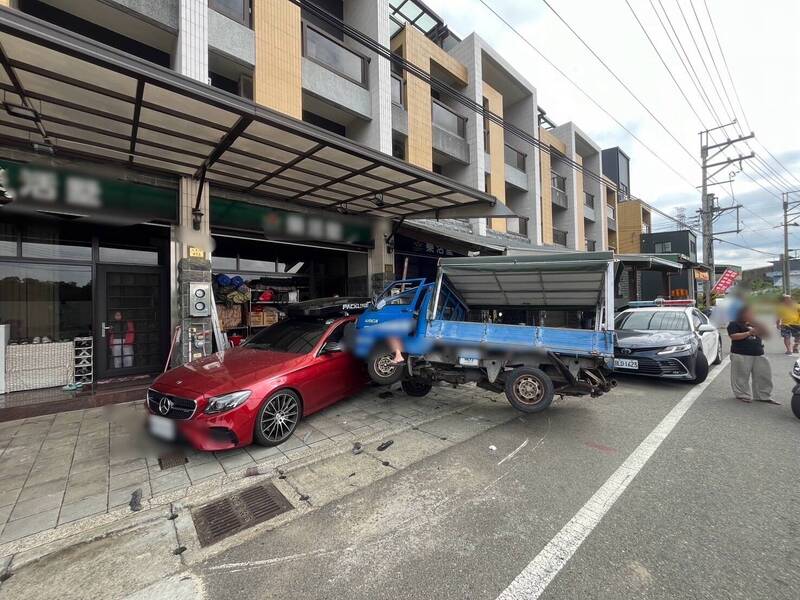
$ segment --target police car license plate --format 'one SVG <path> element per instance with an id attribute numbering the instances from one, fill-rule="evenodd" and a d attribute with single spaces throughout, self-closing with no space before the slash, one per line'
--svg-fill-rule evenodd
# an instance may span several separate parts
<path id="1" fill-rule="evenodd" d="M 628 359 L 614 358 L 614 368 L 631 369 L 638 369 L 638 360 L 632 359 Z"/>
<path id="2" fill-rule="evenodd" d="M 176 438 L 175 423 L 173 420 L 150 414 L 148 420 L 149 430 L 152 435 L 158 438 L 166 440 L 172 441 Z"/>

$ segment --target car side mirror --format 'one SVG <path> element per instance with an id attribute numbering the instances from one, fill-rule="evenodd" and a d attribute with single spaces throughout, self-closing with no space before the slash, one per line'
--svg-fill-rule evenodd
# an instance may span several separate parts
<path id="1" fill-rule="evenodd" d="M 341 352 L 345 349 L 342 343 L 333 341 L 329 341 L 324 344 L 322 349 L 321 354 L 325 354 L 332 353 Z"/>
<path id="2" fill-rule="evenodd" d="M 716 331 L 716 327 L 714 325 L 706 323 L 707 324 L 703 324 L 698 327 L 698 332 L 701 333 L 714 332 Z"/>

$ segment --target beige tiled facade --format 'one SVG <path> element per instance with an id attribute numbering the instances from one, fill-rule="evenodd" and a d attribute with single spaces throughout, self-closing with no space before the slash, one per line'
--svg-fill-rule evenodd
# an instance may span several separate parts
<path id="1" fill-rule="evenodd" d="M 255 102 L 298 119 L 302 118 L 302 33 L 300 7 L 286 0 L 253 0 L 253 26 L 255 34 L 255 64 L 253 82 L 253 93 Z"/>
<path id="2" fill-rule="evenodd" d="M 490 155 L 490 170 L 489 187 L 486 191 L 502 202 L 506 203 L 505 181 L 504 136 L 504 130 L 502 126 L 490 120 L 488 124 L 489 136 L 489 144 L 485 151 Z M 489 111 L 503 119 L 503 98 L 501 94 L 483 81 L 483 95 L 486 100 Z M 490 219 L 490 225 L 492 229 L 503 232 L 507 231 L 507 221 L 503 219 Z"/>
<path id="3" fill-rule="evenodd" d="M 408 120 L 408 130 L 406 152 L 406 160 L 410 163 L 428 170 L 432 170 L 433 164 L 431 96 L 430 86 L 419 78 L 405 73 L 406 105 Z M 464 87 L 468 83 L 467 68 L 435 44 L 414 27 L 406 25 L 404 29 L 392 38 L 391 49 L 413 64 L 427 73 L 431 73 L 431 63 L 434 62 Z"/>
<path id="4" fill-rule="evenodd" d="M 641 250 L 641 239 L 642 227 L 646 220 L 645 213 L 646 210 L 640 201 L 636 200 L 631 200 L 618 204 L 617 235 L 618 247 L 617 249 L 619 253 L 639 253 Z"/>

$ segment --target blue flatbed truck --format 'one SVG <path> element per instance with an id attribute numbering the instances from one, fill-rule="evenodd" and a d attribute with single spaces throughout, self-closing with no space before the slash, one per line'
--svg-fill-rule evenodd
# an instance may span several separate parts
<path id="1" fill-rule="evenodd" d="M 611 252 L 551 253 L 540 255 L 451 258 L 440 259 L 436 281 L 429 284 L 420 279 L 395 281 L 370 303 L 356 323 L 352 345 L 356 354 L 366 360 L 371 379 L 383 385 L 402 381 L 402 388 L 412 396 L 425 396 L 437 380 L 455 384 L 475 383 L 485 389 L 505 393 L 513 407 L 532 414 L 547 409 L 555 395 L 600 396 L 615 385 L 609 371 L 614 351 L 614 285 L 616 270 L 622 267 Z M 538 311 L 582 311 L 595 317 L 592 329 L 504 324 L 478 320 L 474 315 L 503 310 L 534 309 Z M 393 363 L 389 338 L 401 341 L 405 363 Z"/>

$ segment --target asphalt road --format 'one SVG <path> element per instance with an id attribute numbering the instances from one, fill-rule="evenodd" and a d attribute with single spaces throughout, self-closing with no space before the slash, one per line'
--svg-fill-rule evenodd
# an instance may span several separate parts
<path id="1" fill-rule="evenodd" d="M 522 417 L 487 431 L 260 537 L 228 550 L 196 568 L 209 598 L 393 599 L 397 598 L 496 599 L 608 480 L 691 389 L 690 385 L 626 377 L 615 392 L 595 400 L 566 399 L 539 416 Z M 550 599 L 599 598 L 799 598 L 800 590 L 800 422 L 792 416 L 788 403 L 792 383 L 787 373 L 794 359 L 778 354 L 777 341 L 771 344 L 776 397 L 783 405 L 745 404 L 732 399 L 727 368 L 704 390 L 616 500 L 603 507 L 603 517 L 555 575 L 540 597 Z"/>

